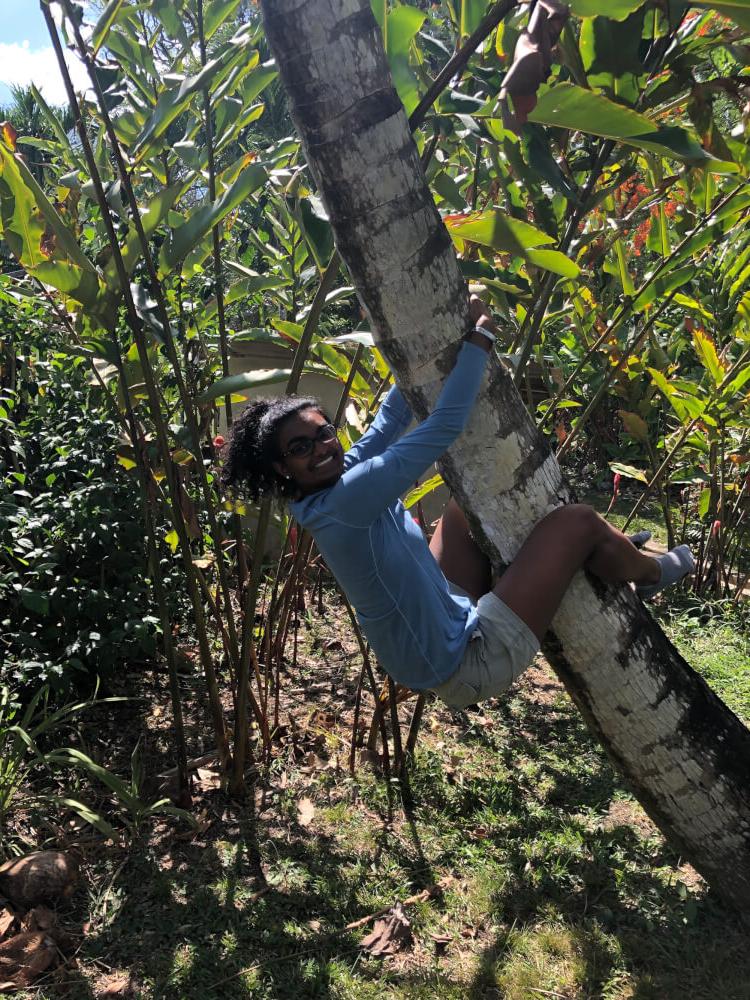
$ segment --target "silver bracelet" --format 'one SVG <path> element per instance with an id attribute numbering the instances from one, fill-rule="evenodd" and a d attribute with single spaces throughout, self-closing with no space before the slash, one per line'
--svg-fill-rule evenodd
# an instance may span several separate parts
<path id="1" fill-rule="evenodd" d="M 475 325 L 469 333 L 478 333 L 483 336 L 487 338 L 493 345 L 496 341 L 496 337 L 491 331 L 484 327 L 478 326 L 480 325 Z"/>

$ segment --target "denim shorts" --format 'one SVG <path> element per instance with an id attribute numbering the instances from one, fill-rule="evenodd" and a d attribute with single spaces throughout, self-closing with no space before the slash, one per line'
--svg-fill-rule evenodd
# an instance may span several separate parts
<path id="1" fill-rule="evenodd" d="M 539 641 L 524 621 L 491 591 L 481 597 L 477 605 L 478 625 L 469 641 L 458 669 L 447 681 L 432 690 L 450 707 L 460 709 L 503 693 L 531 663 L 540 649 Z M 468 596 L 462 589 L 449 582 L 451 593 Z"/>

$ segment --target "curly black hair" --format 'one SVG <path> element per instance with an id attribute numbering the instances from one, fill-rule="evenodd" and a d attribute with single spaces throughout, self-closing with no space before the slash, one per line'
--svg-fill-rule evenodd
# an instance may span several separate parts
<path id="1" fill-rule="evenodd" d="M 245 493 L 254 502 L 267 497 L 286 499 L 294 496 L 296 491 L 294 483 L 278 474 L 272 464 L 280 459 L 278 444 L 278 431 L 285 420 L 307 409 L 317 409 L 325 418 L 329 419 L 318 400 L 310 397 L 282 396 L 274 398 L 254 400 L 245 409 L 241 415 L 232 425 L 229 442 L 226 448 L 224 465 L 221 474 L 222 483 L 225 487 Z"/>

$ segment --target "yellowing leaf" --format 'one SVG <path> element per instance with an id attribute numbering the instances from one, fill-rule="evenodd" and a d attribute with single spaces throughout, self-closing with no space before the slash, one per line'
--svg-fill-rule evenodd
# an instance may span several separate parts
<path id="1" fill-rule="evenodd" d="M 17 141 L 17 132 L 13 125 L 9 121 L 0 122 L 0 128 L 2 131 L 2 135 L 4 140 L 11 150 L 15 152 Z"/>
<path id="2" fill-rule="evenodd" d="M 708 371 L 716 385 L 720 384 L 724 377 L 725 369 L 719 358 L 713 341 L 709 335 L 704 331 L 696 329 L 693 335 L 694 346 L 699 359 L 704 368 Z"/>

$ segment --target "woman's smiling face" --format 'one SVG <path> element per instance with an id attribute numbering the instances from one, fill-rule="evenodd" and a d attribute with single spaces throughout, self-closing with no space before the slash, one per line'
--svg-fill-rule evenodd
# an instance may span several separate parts
<path id="1" fill-rule="evenodd" d="M 280 460 L 274 463 L 274 467 L 282 476 L 290 478 L 299 488 L 303 496 L 332 486 L 343 473 L 343 449 L 335 434 L 326 441 L 326 428 L 330 426 L 328 419 L 318 410 L 310 408 L 293 415 L 284 421 L 279 429 L 277 443 Z M 292 452 L 300 448 L 312 448 L 307 454 L 296 455 Z"/>

